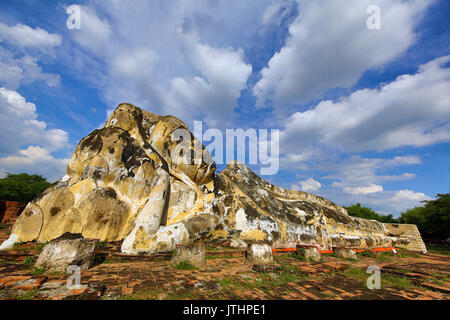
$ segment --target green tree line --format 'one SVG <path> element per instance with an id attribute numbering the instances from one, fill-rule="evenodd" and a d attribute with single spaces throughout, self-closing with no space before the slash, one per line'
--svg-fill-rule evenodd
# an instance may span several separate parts
<path id="1" fill-rule="evenodd" d="M 44 191 L 51 185 L 46 179 L 39 175 L 31 175 L 24 173 L 19 174 L 6 174 L 8 175 L 0 180 L 0 200 L 15 201 L 25 204 L 29 202 Z"/>
<path id="2" fill-rule="evenodd" d="M 433 239 L 440 239 L 444 240 L 450 237 L 450 194 L 438 194 L 435 200 L 422 201 L 423 205 L 413 208 L 401 213 L 401 215 L 397 218 L 393 218 L 392 214 L 388 215 L 382 215 L 369 208 L 362 206 L 358 203 L 348 207 L 343 207 L 348 210 L 349 215 L 362 218 L 376 220 L 385 223 L 398 223 L 413 224 L 417 225 L 423 237 Z"/>

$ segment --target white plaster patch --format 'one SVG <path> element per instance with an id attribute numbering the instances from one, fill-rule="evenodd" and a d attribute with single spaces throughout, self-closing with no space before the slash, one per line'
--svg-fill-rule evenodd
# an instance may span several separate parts
<path id="1" fill-rule="evenodd" d="M 3 242 L 0 246 L 0 251 L 2 250 L 6 250 L 12 248 L 17 241 L 18 239 L 18 235 L 14 233 L 12 234 L 11 234 L 9 238 Z"/>

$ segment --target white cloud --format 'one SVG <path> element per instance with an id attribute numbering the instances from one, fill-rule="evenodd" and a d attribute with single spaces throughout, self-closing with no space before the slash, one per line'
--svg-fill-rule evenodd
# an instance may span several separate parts
<path id="1" fill-rule="evenodd" d="M 114 106 L 121 102 L 128 101 L 159 114 L 170 114 L 180 117 L 186 122 L 201 119 L 208 121 L 216 120 L 221 126 L 234 117 L 233 112 L 241 93 L 247 86 L 247 81 L 252 72 L 252 66 L 246 62 L 244 52 L 241 45 L 248 45 L 248 39 L 257 35 L 261 17 L 269 1 L 265 0 L 252 3 L 242 2 L 225 3 L 199 0 L 193 1 L 184 1 L 162 2 L 134 1 L 132 6 L 124 2 L 93 2 L 94 6 L 82 6 L 81 29 L 67 34 L 81 48 L 93 54 L 103 64 L 94 70 L 79 65 L 83 61 L 77 60 L 77 68 L 87 71 L 78 76 L 94 78 L 94 72 L 107 74 L 100 84 L 96 84 L 108 105 Z M 86 64 L 90 62 L 86 56 Z"/>
<path id="2" fill-rule="evenodd" d="M 392 200 L 395 201 L 399 202 L 404 201 L 413 201 L 418 202 L 426 200 L 432 200 L 432 198 L 420 192 L 415 192 L 411 190 L 400 190 L 395 193 L 395 194 Z"/>
<path id="3" fill-rule="evenodd" d="M 6 172 L 17 173 L 25 172 L 31 174 L 41 174 L 52 182 L 57 180 L 65 174 L 67 163 L 69 159 L 58 159 L 49 154 L 49 151 L 43 148 L 36 146 L 28 146 L 25 150 L 19 150 L 16 154 L 6 157 L 0 159 L 0 174 L 3 173 L 3 176 Z"/>
<path id="4" fill-rule="evenodd" d="M 340 182 L 334 182 L 334 186 L 355 187 L 365 186 L 368 183 L 379 183 L 389 181 L 398 181 L 410 179 L 415 177 L 415 174 L 409 173 L 408 172 L 396 175 L 380 174 L 392 168 L 407 165 L 421 164 L 422 162 L 418 156 L 409 155 L 401 157 L 398 156 L 390 159 L 376 158 L 364 158 L 360 156 L 353 156 L 347 159 L 327 164 L 322 164 L 321 169 L 333 172 L 324 177 L 327 179 L 332 179 L 342 181 Z"/>
<path id="5" fill-rule="evenodd" d="M 397 57 L 408 49 L 415 41 L 414 29 L 431 0 L 413 0 L 409 1 L 395 0 L 348 0 L 344 2 L 340 0 L 316 1 L 298 0 L 299 15 L 289 27 L 290 36 L 285 46 L 270 59 L 268 66 L 261 71 L 262 77 L 252 90 L 257 97 L 257 105 L 264 106 L 268 101 L 272 101 L 276 109 L 288 104 L 303 104 L 318 98 L 328 90 L 334 88 L 351 88 L 366 70 L 380 67 Z M 366 21 L 369 16 L 366 12 L 367 6 L 377 4 L 381 9 L 382 29 L 374 31 L 366 28 Z"/>
<path id="6" fill-rule="evenodd" d="M 38 116 L 35 104 L 26 101 L 25 98 L 15 91 L 0 87 L 0 121 L 2 124 L 2 130 L 0 130 L 0 174 L 3 175 L 8 172 L 13 173 L 19 173 L 23 172 L 40 174 L 52 181 L 56 180 L 64 174 L 66 165 L 68 159 L 59 159 L 54 157 L 51 153 L 68 147 L 68 133 L 60 129 L 48 129 L 45 122 L 38 120 Z"/>
<path id="7" fill-rule="evenodd" d="M 373 193 L 375 193 L 383 191 L 383 187 L 380 185 L 370 184 L 369 186 L 363 187 L 356 187 L 352 188 L 348 187 L 344 188 L 344 192 L 355 195 L 356 194 L 361 194 L 365 195 Z"/>
<path id="8" fill-rule="evenodd" d="M 198 38 L 194 34 L 183 35 L 182 36 L 187 56 L 201 76 L 196 76 L 192 78 L 187 78 L 177 77 L 172 79 L 171 84 L 171 91 L 169 94 L 171 101 L 167 100 L 170 107 L 180 110 L 184 108 L 188 107 L 190 112 L 197 109 L 208 115 L 222 118 L 233 113 L 236 104 L 241 92 L 246 86 L 247 81 L 252 72 L 252 68 L 250 64 L 246 64 L 243 59 L 243 49 L 236 50 L 230 47 L 216 48 L 200 43 Z"/>
<path id="9" fill-rule="evenodd" d="M 0 121 L 2 124 L 2 130 L 0 130 L 0 155 L 14 154 L 22 147 L 28 145 L 38 145 L 51 152 L 57 150 L 67 147 L 68 139 L 68 133 L 60 129 L 47 129 L 47 123 L 38 120 L 38 116 L 35 104 L 26 101 L 25 98 L 15 91 L 0 87 Z"/>
<path id="10" fill-rule="evenodd" d="M 61 43 L 61 37 L 56 34 L 52 34 L 40 28 L 32 28 L 26 25 L 21 24 L 17 24 L 13 26 L 9 26 L 1 22 L 0 23 L 0 42 L 4 41 L 21 48 L 36 48 L 40 50 L 44 50 L 45 48 L 59 46 Z"/>
<path id="11" fill-rule="evenodd" d="M 299 182 L 300 188 L 302 191 L 309 192 L 315 191 L 319 190 L 322 186 L 320 183 L 312 178 L 308 178 L 308 179 Z"/>
<path id="12" fill-rule="evenodd" d="M 410 190 L 399 190 L 389 191 L 385 190 L 373 193 L 363 194 L 350 194 L 345 192 L 340 188 L 327 187 L 321 189 L 318 194 L 338 204 L 347 206 L 352 204 L 361 203 L 362 205 L 373 209 L 380 214 L 393 214 L 394 217 L 405 211 L 414 207 L 424 205 L 419 201 L 426 200 L 431 200 L 432 198 L 421 192 L 417 192 Z"/>
<path id="13" fill-rule="evenodd" d="M 261 21 L 263 25 L 270 24 L 275 24 L 276 26 L 280 26 L 282 20 L 289 14 L 294 10 L 295 5 L 295 1 L 289 0 L 282 1 L 278 1 L 267 6 L 262 16 Z"/>
<path id="14" fill-rule="evenodd" d="M 60 78 L 58 74 L 44 73 L 38 63 L 38 59 L 32 56 L 25 54 L 19 58 L 15 58 L 11 52 L 0 47 L 0 86 L 3 86 L 9 89 L 16 90 L 22 85 L 27 85 L 35 81 L 45 81 L 48 86 L 52 87 L 56 87 L 60 85 Z"/>
<path id="15" fill-rule="evenodd" d="M 79 5 L 81 11 L 80 18 L 81 23 L 80 25 L 80 29 L 72 32 L 76 41 L 81 45 L 86 48 L 94 52 L 99 54 L 103 53 L 108 50 L 108 46 L 110 43 L 111 32 L 111 27 L 109 23 L 106 19 L 102 19 L 98 17 L 96 10 L 90 7 Z"/>
<path id="16" fill-rule="evenodd" d="M 450 56 L 446 56 L 434 60 L 420 67 L 416 74 L 399 76 L 396 80 L 377 89 L 365 89 L 356 91 L 348 97 L 342 98 L 335 102 L 329 101 L 322 101 L 312 109 L 304 112 L 296 112 L 286 120 L 286 129 L 280 133 L 281 149 L 286 150 L 304 148 L 310 145 L 318 144 L 340 148 L 344 151 L 358 151 L 374 150 L 381 151 L 403 146 L 426 146 L 436 143 L 450 141 L 450 110 L 448 106 L 450 102 L 450 68 L 442 67 L 450 60 Z"/>

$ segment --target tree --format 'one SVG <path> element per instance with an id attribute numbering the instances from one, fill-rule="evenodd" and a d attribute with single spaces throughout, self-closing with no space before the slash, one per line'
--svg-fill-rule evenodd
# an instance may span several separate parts
<path id="1" fill-rule="evenodd" d="M 44 191 L 51 185 L 46 179 L 39 175 L 31 175 L 24 173 L 20 174 L 9 174 L 4 178 L 0 180 L 0 199 L 4 200 L 21 202 L 25 204 L 29 202 Z"/>
<path id="2" fill-rule="evenodd" d="M 379 221 L 385 223 L 393 223 L 397 222 L 397 220 L 393 218 L 392 214 L 386 215 L 381 215 L 369 208 L 361 206 L 361 205 L 362 204 L 358 203 L 355 205 L 353 205 L 349 207 L 345 207 L 343 208 L 347 209 L 349 215 L 352 216 L 366 219 L 370 219 Z"/>
<path id="3" fill-rule="evenodd" d="M 401 214 L 399 221 L 403 223 L 416 224 L 423 235 L 433 238 L 440 239 L 445 239 L 450 237 L 450 194 L 438 194 L 436 200 L 424 201 L 425 205 L 421 207 L 416 207 Z"/>

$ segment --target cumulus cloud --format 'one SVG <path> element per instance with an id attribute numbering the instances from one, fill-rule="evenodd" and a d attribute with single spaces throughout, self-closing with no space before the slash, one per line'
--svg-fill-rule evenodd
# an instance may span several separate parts
<path id="1" fill-rule="evenodd" d="M 432 0 L 413 0 L 409 1 L 395 0 L 349 0 L 344 3 L 340 0 L 318 1 L 298 0 L 298 16 L 289 27 L 290 36 L 285 45 L 280 51 L 275 53 L 261 73 L 261 78 L 252 90 L 257 97 L 257 106 L 266 106 L 271 101 L 276 109 L 288 104 L 303 104 L 318 98 L 328 90 L 334 88 L 351 88 L 366 70 L 380 67 L 397 57 L 408 49 L 415 41 L 414 29 L 425 9 Z M 366 10 L 373 3 L 381 7 L 382 26 L 381 30 L 369 30 L 366 26 L 367 15 Z M 268 11 L 267 16 L 277 8 Z"/>
<path id="2" fill-rule="evenodd" d="M 59 35 L 50 33 L 45 30 L 38 27 L 36 28 L 32 28 L 26 25 L 20 24 L 20 23 L 13 26 L 9 26 L 1 22 L 0 23 L 0 42 L 4 41 L 9 43 L 15 46 L 23 48 L 36 48 L 42 50 L 51 47 L 59 46 L 61 43 L 61 38 Z"/>
<path id="3" fill-rule="evenodd" d="M 75 40 L 81 45 L 86 48 L 96 53 L 101 53 L 109 49 L 106 47 L 110 44 L 111 28 L 109 22 L 105 19 L 100 19 L 95 9 L 87 6 L 80 6 L 80 29 L 73 32 Z"/>
<path id="4" fill-rule="evenodd" d="M 406 172 L 399 174 L 386 174 L 387 171 L 406 165 L 413 165 L 423 163 L 419 157 L 413 155 L 397 156 L 391 159 L 373 158 L 364 158 L 360 156 L 353 156 L 347 159 L 327 164 L 322 164 L 322 169 L 331 172 L 322 178 L 333 181 L 330 187 L 338 188 L 347 194 L 358 195 L 366 195 L 383 191 L 383 187 L 380 183 L 391 181 L 400 181 L 415 178 L 415 174 Z"/>
<path id="5" fill-rule="evenodd" d="M 370 184 L 369 186 L 363 187 L 356 187 L 352 188 L 348 187 L 344 188 L 344 192 L 352 194 L 361 194 L 365 195 L 373 193 L 375 193 L 383 191 L 383 187 L 380 185 Z"/>
<path id="6" fill-rule="evenodd" d="M 242 90 L 247 87 L 247 82 L 252 72 L 252 65 L 246 62 L 244 52 L 240 44 L 246 44 L 244 40 L 257 33 L 259 20 L 266 6 L 270 1 L 264 0 L 254 4 L 238 2 L 231 4 L 198 0 L 151 3 L 147 1 L 134 1 L 133 6 L 120 2 L 98 2 L 82 7 L 81 18 L 81 29 L 68 34 L 79 46 L 94 55 L 102 63 L 107 74 L 100 86 L 100 90 L 105 102 L 113 107 L 122 101 L 130 101 L 152 112 L 178 116 L 187 122 L 200 119 L 206 120 L 219 119 L 219 123 L 223 124 L 232 117 Z M 228 32 L 223 32 L 225 24 Z M 247 15 L 250 10 L 255 14 Z M 88 74 L 94 72 L 87 70 Z"/>
<path id="7" fill-rule="evenodd" d="M 41 174 L 52 181 L 56 180 L 64 174 L 67 159 L 59 159 L 50 154 L 54 151 L 66 148 L 68 143 L 68 133 L 60 129 L 47 129 L 47 123 L 39 120 L 35 104 L 27 101 L 17 92 L 0 86 L 0 121 L 2 124 L 2 129 L 0 132 L 0 174 L 4 176 L 7 172 L 14 173 L 19 173 L 24 172 Z"/>
<path id="8" fill-rule="evenodd" d="M 60 75 L 48 73 L 42 71 L 42 69 L 38 64 L 38 59 L 28 54 L 25 54 L 17 58 L 9 51 L 1 47 L 0 48 L 0 85 L 10 89 L 15 90 L 23 85 L 27 85 L 35 81 L 44 81 L 49 87 L 56 87 L 60 85 Z"/>
<path id="9" fill-rule="evenodd" d="M 25 172 L 31 174 L 39 174 L 50 180 L 48 181 L 54 182 L 64 176 L 66 167 L 69 159 L 59 159 L 52 156 L 49 151 L 38 146 L 28 146 L 25 150 L 19 150 L 16 154 L 6 157 L 0 159 L 0 175 L 3 171 L 3 176 L 6 172 L 17 173 Z"/>
<path id="10" fill-rule="evenodd" d="M 0 121 L 2 125 L 0 144 L 0 155 L 6 155 L 15 153 L 22 147 L 30 144 L 40 146 L 51 152 L 66 147 L 68 142 L 68 133 L 60 129 L 48 129 L 45 122 L 38 120 L 38 115 L 36 112 L 36 107 L 34 103 L 28 102 L 18 92 L 1 87 L 0 90 Z"/>
<path id="11" fill-rule="evenodd" d="M 401 190 L 397 191 L 392 199 L 394 201 L 401 202 L 406 200 L 407 201 L 413 201 L 418 202 L 426 200 L 432 200 L 432 198 L 428 196 L 421 192 L 415 192 L 411 190 Z"/>
<path id="12" fill-rule="evenodd" d="M 318 190 L 322 187 L 321 183 L 315 180 L 311 177 L 307 179 L 299 182 L 300 188 L 300 190 L 307 192 L 317 191 Z"/>
<path id="13" fill-rule="evenodd" d="M 300 149 L 310 145 L 318 144 L 336 147 L 344 151 L 357 152 L 372 150 L 381 151 L 403 146 L 426 146 L 436 143 L 450 141 L 450 110 L 448 106 L 450 99 L 450 69 L 444 66 L 450 61 L 450 56 L 445 56 L 434 60 L 420 67 L 416 74 L 398 76 L 396 80 L 377 89 L 365 89 L 356 91 L 348 97 L 344 97 L 336 101 L 322 101 L 312 109 L 304 112 L 296 112 L 286 120 L 286 128 L 280 135 L 282 150 Z"/>
<path id="14" fill-rule="evenodd" d="M 419 201 L 427 200 L 431 200 L 432 198 L 421 192 L 417 192 L 410 190 L 385 190 L 377 192 L 365 194 L 361 193 L 355 194 L 351 194 L 347 193 L 340 188 L 335 188 L 327 186 L 326 188 L 322 188 L 318 193 L 320 195 L 340 205 L 350 205 L 360 203 L 364 206 L 370 207 L 380 214 L 393 214 L 394 217 L 399 216 L 400 213 L 417 206 L 421 206 L 424 204 Z"/>
<path id="15" fill-rule="evenodd" d="M 171 90 L 168 96 L 170 97 L 167 101 L 169 106 L 174 109 L 189 108 L 190 112 L 193 110 L 198 109 L 210 116 L 223 117 L 233 112 L 241 92 L 246 86 L 247 81 L 252 72 L 252 65 L 244 63 L 244 55 L 242 49 L 234 49 L 230 47 L 216 48 L 200 43 L 199 39 L 193 34 L 183 35 L 182 36 L 187 56 L 201 75 L 190 78 L 174 77 L 171 82 Z"/>

